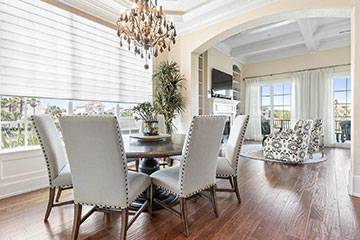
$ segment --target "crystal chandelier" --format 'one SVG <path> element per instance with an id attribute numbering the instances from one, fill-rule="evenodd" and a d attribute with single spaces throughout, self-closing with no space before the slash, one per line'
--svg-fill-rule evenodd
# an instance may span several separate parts
<path id="1" fill-rule="evenodd" d="M 131 52 L 131 43 L 133 46 L 133 51 L 142 58 L 146 58 L 145 70 L 149 68 L 147 61 L 151 58 L 151 54 L 157 58 L 159 50 L 161 53 L 166 49 L 171 50 L 170 45 L 176 43 L 175 37 L 177 36 L 175 26 L 172 20 L 168 21 L 163 13 L 162 6 L 158 6 L 157 1 L 149 0 L 134 0 L 132 8 L 127 10 L 121 14 L 117 22 L 117 34 L 120 39 L 120 46 L 123 47 L 123 41 L 128 43 L 128 48 Z"/>

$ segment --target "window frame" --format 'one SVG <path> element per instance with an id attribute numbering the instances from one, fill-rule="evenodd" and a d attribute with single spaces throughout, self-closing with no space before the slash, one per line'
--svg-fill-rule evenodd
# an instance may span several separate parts
<path id="1" fill-rule="evenodd" d="M 260 84 L 260 89 L 259 87 L 260 95 L 260 109 L 262 113 L 263 106 L 264 107 L 270 107 L 271 114 L 270 118 L 270 122 L 271 132 L 274 132 L 274 107 L 278 106 L 282 106 L 282 111 L 284 111 L 284 107 L 290 107 L 290 115 L 291 113 L 291 102 L 292 88 L 291 79 L 278 79 L 280 80 L 276 80 L 262 81 Z M 282 94 L 275 94 L 274 91 L 274 85 L 278 85 L 279 84 L 289 84 L 290 86 L 290 92 L 287 94 L 284 93 L 284 88 Z M 283 101 L 285 96 L 289 96 L 290 98 L 290 103 L 286 105 L 284 101 L 282 105 L 274 105 L 274 97 L 276 96 L 283 96 Z M 262 95 L 262 87 L 264 87 L 265 86 L 269 86 L 270 88 L 270 95 Z M 270 105 L 262 105 L 262 98 L 265 97 L 270 97 Z"/>

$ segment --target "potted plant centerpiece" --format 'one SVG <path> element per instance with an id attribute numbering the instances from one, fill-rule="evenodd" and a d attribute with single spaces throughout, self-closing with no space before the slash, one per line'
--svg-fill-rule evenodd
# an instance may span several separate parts
<path id="1" fill-rule="evenodd" d="M 157 120 L 157 116 L 153 105 L 151 102 L 147 101 L 139 104 L 137 106 L 133 107 L 132 111 L 135 113 L 135 119 L 138 120 L 143 120 L 143 134 L 146 136 L 152 136 L 159 135 L 159 123 Z"/>

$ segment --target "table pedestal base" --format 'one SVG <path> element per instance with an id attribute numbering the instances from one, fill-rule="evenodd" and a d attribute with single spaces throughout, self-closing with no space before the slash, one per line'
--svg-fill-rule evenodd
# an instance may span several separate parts
<path id="1" fill-rule="evenodd" d="M 145 158 L 141 160 L 139 168 L 140 172 L 150 175 L 154 172 L 160 170 L 160 166 L 157 160 L 153 158 Z M 153 197 L 156 198 L 164 203 L 168 205 L 172 205 L 174 203 L 178 200 L 178 197 L 158 187 L 154 187 L 154 190 Z M 134 202 L 131 206 L 132 206 L 132 208 L 136 209 L 140 208 L 142 204 L 146 201 L 146 192 L 145 192 L 139 196 Z M 158 210 L 164 208 L 157 204 L 158 203 L 153 202 L 153 210 Z"/>

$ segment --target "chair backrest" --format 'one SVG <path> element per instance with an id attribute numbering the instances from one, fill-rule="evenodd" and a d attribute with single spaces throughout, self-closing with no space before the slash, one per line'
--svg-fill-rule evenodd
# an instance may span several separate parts
<path id="1" fill-rule="evenodd" d="M 314 152 L 318 151 L 320 142 L 320 137 L 322 133 L 323 120 L 321 119 L 316 119 L 315 121 L 314 119 L 313 125 L 311 131 L 310 141 L 308 151 L 310 153 L 314 153 Z"/>
<path id="2" fill-rule="evenodd" d="M 340 122 L 341 132 L 341 136 L 343 140 L 351 140 L 351 121 L 342 121 Z"/>
<path id="3" fill-rule="evenodd" d="M 297 131 L 298 127 L 299 129 L 300 124 L 304 123 L 301 121 L 303 120 L 298 120 L 295 125 L 293 131 Z"/>
<path id="4" fill-rule="evenodd" d="M 270 120 L 262 120 L 261 123 L 261 131 L 263 136 L 268 135 L 272 132 L 271 131 Z"/>
<path id="5" fill-rule="evenodd" d="M 308 151 L 309 144 L 310 142 L 311 132 L 313 124 L 313 120 L 299 120 L 299 122 L 297 124 L 296 132 L 294 129 L 294 134 L 296 135 L 296 139 L 295 139 L 298 145 L 298 154 L 299 159 L 303 160 L 305 158 L 306 154 Z"/>
<path id="6" fill-rule="evenodd" d="M 215 184 L 217 161 L 219 151 L 226 118 L 225 116 L 199 116 L 193 117 L 184 147 L 185 149 L 181 163 L 179 181 L 181 194 L 185 196 L 191 195 L 196 192 L 211 186 Z"/>
<path id="7" fill-rule="evenodd" d="M 71 116 L 60 118 L 60 123 L 72 173 L 72 177 L 74 190 L 74 199 L 76 203 L 81 203 L 116 208 L 124 208 L 128 206 L 128 172 L 122 138 L 120 128 L 116 117 L 112 116 Z"/>
<path id="8" fill-rule="evenodd" d="M 166 128 L 165 119 L 164 115 L 157 115 L 157 120 L 159 123 L 159 133 L 166 133 Z"/>
<path id="9" fill-rule="evenodd" d="M 62 142 L 58 131 L 53 120 L 47 115 L 32 115 L 31 118 L 39 141 L 41 146 L 46 163 L 48 172 L 49 182 L 50 187 L 53 187 L 53 180 L 58 176 L 60 172 L 68 163 L 66 152 Z"/>
<path id="10" fill-rule="evenodd" d="M 249 119 L 249 115 L 240 115 L 235 118 L 235 119 L 232 125 L 230 133 L 226 147 L 226 158 L 230 161 L 231 165 L 236 169 L 237 172 L 238 163 L 240 155 L 241 148 L 244 141 L 245 131 L 246 133 L 247 126 Z"/>

